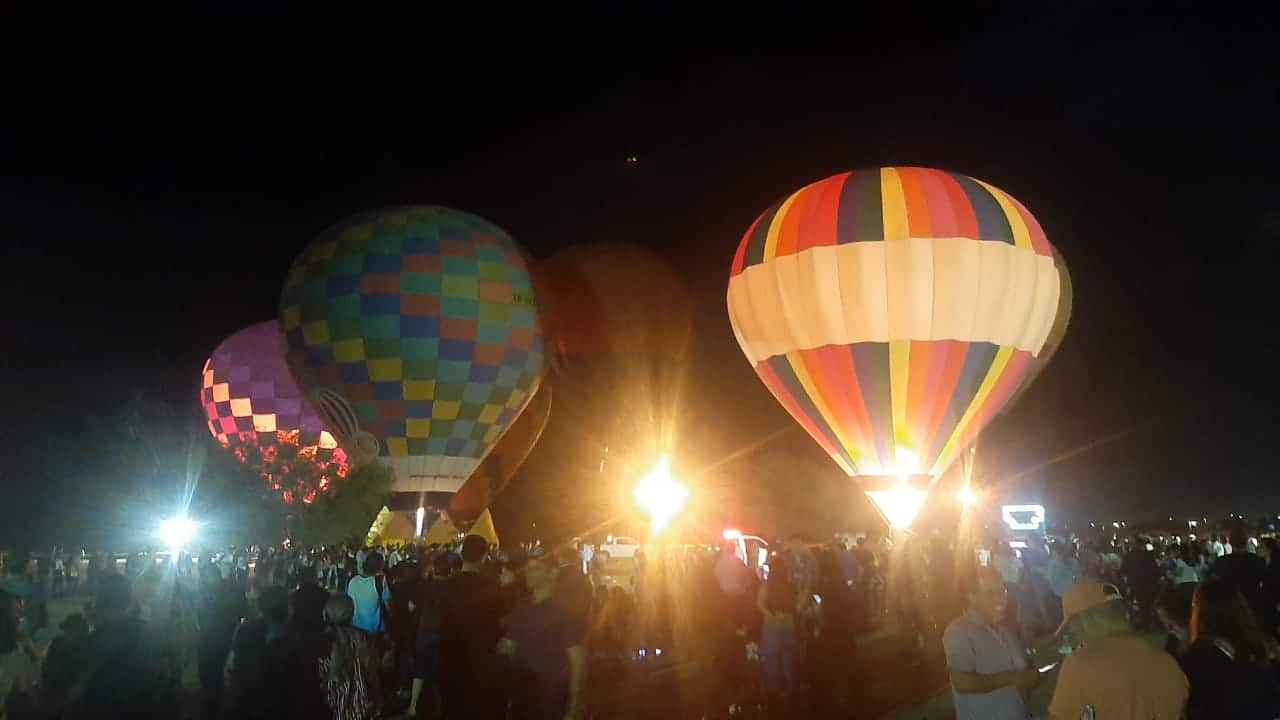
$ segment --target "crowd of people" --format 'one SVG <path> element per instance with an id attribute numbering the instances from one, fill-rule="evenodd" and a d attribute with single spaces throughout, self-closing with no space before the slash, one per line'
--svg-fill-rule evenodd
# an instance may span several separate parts
<path id="1" fill-rule="evenodd" d="M 454 545 L 206 550 L 196 555 L 75 558 L 56 552 L 38 562 L 6 562 L 4 657 L 5 718 L 101 715 L 144 717 L 292 717 L 353 719 L 384 717 L 508 718 L 724 715 L 766 708 L 780 718 L 809 702 L 835 707 L 852 699 L 842 675 L 854 653 L 854 633 L 873 620 L 879 554 L 871 546 L 809 545 L 797 539 L 774 550 L 764 567 L 749 567 L 730 545 L 634 558 L 630 582 L 621 582 L 579 545 L 550 551 L 536 545 L 503 552 L 476 535 Z M 60 594 L 87 589 L 90 600 L 55 632 L 46 627 L 48 592 L 55 576 L 48 558 L 61 558 L 60 571 L 75 566 L 87 582 L 58 581 Z M 705 679 L 695 690 L 663 691 L 673 668 L 694 666 Z"/>
<path id="2" fill-rule="evenodd" d="M 814 543 L 795 536 L 752 559 L 736 544 L 637 553 L 625 582 L 601 555 L 582 545 L 499 549 L 477 535 L 447 546 L 240 548 L 189 555 L 80 558 L 54 551 L 39 563 L 6 562 L 0 597 L 0 682 L 5 718 L 115 717 L 362 718 L 859 717 L 862 685 L 854 676 L 860 635 L 884 624 L 896 631 L 900 653 L 926 659 L 945 654 L 959 719 L 1027 718 L 1026 691 L 1048 677 L 1039 671 L 1061 665 L 1050 710 L 1053 718 L 1111 717 L 1278 718 L 1275 639 L 1280 606 L 1280 554 L 1272 538 L 1225 537 L 1206 542 L 1036 542 L 1017 549 L 1002 541 L 979 551 L 938 535 Z M 84 612 L 68 616 L 56 631 L 48 627 L 48 598 L 88 590 Z M 1165 648 L 1147 640 L 1164 634 Z"/>
<path id="3" fill-rule="evenodd" d="M 996 543 L 987 566 L 975 569 L 967 584 L 968 607 L 947 625 L 943 640 L 958 720 L 1027 720 L 1027 694 L 1044 680 L 1044 673 L 1061 664 L 1047 711 L 1054 720 L 1111 718 L 1151 720 L 1209 719 L 1272 720 L 1280 716 L 1280 647 L 1276 630 L 1280 616 L 1280 546 L 1274 538 L 1251 539 L 1241 526 L 1229 535 L 1206 540 L 1134 538 L 1123 542 L 1034 542 L 1017 552 L 1005 543 Z"/>

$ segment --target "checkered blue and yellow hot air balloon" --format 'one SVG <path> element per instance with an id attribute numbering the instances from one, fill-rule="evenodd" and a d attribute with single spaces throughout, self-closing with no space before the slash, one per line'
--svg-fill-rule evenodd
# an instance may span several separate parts
<path id="1" fill-rule="evenodd" d="M 925 168 L 890 167 L 845 173 L 821 180 L 791 193 L 761 215 L 742 238 L 733 261 L 727 296 L 729 319 L 743 351 L 768 389 L 847 474 L 858 477 L 883 511 L 884 492 L 912 487 L 918 501 L 885 512 L 892 524 L 907 525 L 923 498 L 921 486 L 943 474 L 1026 379 L 1062 313 L 1064 268 L 1037 221 L 1016 199 L 987 183 L 963 175 Z"/>
<path id="2" fill-rule="evenodd" d="M 280 302 L 280 316 L 288 364 L 344 447 L 358 463 L 377 457 L 396 472 L 395 491 L 456 492 L 537 392 L 543 375 L 543 341 L 531 279 L 521 250 L 504 230 L 475 215 L 438 206 L 406 206 L 373 211 L 350 218 L 326 230 L 303 251 L 290 268 Z"/>

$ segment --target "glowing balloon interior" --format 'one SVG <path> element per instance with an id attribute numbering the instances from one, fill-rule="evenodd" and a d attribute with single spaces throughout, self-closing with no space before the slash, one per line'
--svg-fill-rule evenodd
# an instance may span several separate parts
<path id="1" fill-rule="evenodd" d="M 880 476 L 924 474 L 936 479 L 967 446 L 1020 385 L 1053 328 L 1061 289 L 1054 251 L 1034 217 L 1013 197 L 978 179 L 931 169 L 893 167 L 851 172 L 821 180 L 788 195 L 760 216 L 742 239 L 733 262 L 727 297 L 729 318 L 743 352 L 774 396 L 848 474 Z"/>
<path id="2" fill-rule="evenodd" d="M 286 501 L 298 499 L 309 502 L 347 472 L 347 456 L 292 378 L 280 349 L 279 326 L 274 320 L 257 324 L 233 334 L 217 347 L 203 368 L 200 399 L 213 437 L 243 462 L 254 464 L 274 491 L 281 493 Z M 287 461 L 278 457 L 281 442 L 299 446 L 298 457 L 325 469 L 315 487 L 294 488 L 281 486 L 289 472 Z"/>
<path id="3" fill-rule="evenodd" d="M 344 446 L 380 456 L 397 473 L 396 491 L 456 491 L 523 409 L 542 379 L 543 343 L 532 285 L 522 252 L 503 230 L 475 215 L 436 206 L 408 206 L 364 213 L 330 228 L 308 246 L 291 268 L 279 304 L 288 362 Z"/>

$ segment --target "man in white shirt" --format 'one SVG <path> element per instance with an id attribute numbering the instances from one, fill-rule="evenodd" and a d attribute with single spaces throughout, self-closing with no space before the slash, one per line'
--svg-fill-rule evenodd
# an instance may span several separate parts
<path id="1" fill-rule="evenodd" d="M 942 637 L 951 683 L 957 720 L 1026 720 L 1027 714 L 1024 692 L 1039 682 L 1037 668 L 1029 667 L 1026 654 L 1015 633 L 1003 622 L 1007 607 L 1007 592 L 1001 576 L 990 568 L 981 568 L 971 582 L 968 611 L 949 624 Z"/>

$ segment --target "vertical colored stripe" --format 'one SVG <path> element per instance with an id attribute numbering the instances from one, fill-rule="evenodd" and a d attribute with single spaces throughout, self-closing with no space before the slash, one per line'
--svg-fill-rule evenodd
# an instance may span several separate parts
<path id="1" fill-rule="evenodd" d="M 959 226 L 951 197 L 947 190 L 947 183 L 954 184 L 943 172 L 931 169 L 918 169 L 917 175 L 924 203 L 929 214 L 929 227 L 933 237 L 960 237 Z M 913 223 L 912 232 L 916 232 Z"/>
<path id="2" fill-rule="evenodd" d="M 1042 227 L 1032 214 L 1013 196 L 1005 195 L 1014 206 L 1027 227 L 1031 237 L 1032 246 L 1039 255 L 1053 255 L 1053 249 Z"/>
<path id="3" fill-rule="evenodd" d="M 856 374 L 860 380 L 871 436 L 874 440 L 880 467 L 887 468 L 892 461 L 891 452 L 885 441 L 892 434 L 892 416 L 889 377 L 889 348 L 887 343 L 864 342 L 851 344 L 850 349 Z"/>
<path id="4" fill-rule="evenodd" d="M 857 468 L 878 465 L 876 449 L 861 390 L 859 377 L 856 373 L 852 356 L 846 346 L 827 345 L 808 352 L 813 353 L 825 376 L 839 379 L 839 391 L 831 401 L 840 425 L 840 432 L 846 445 L 853 448 L 851 456 Z"/>
<path id="5" fill-rule="evenodd" d="M 825 416 L 836 438 L 856 469 L 859 465 L 861 453 L 855 440 L 858 429 L 848 404 L 849 384 L 856 384 L 856 377 L 831 372 L 828 364 L 824 363 L 820 350 L 834 346 L 825 346 L 821 348 L 799 351 L 795 354 L 814 389 L 815 396 L 821 399 L 821 409 L 825 411 Z"/>
<path id="6" fill-rule="evenodd" d="M 997 352 L 987 372 L 959 423 L 942 449 L 933 469 L 933 474 L 940 474 L 953 458 L 955 453 L 964 448 L 957 441 L 968 432 L 971 424 L 977 428 L 973 421 L 990 394 L 1014 351 L 1012 347 L 1000 347 Z"/>
<path id="7" fill-rule="evenodd" d="M 904 199 L 907 223 L 907 236 L 917 238 L 935 237 L 930 211 L 931 203 L 924 186 L 926 171 L 919 168 L 899 168 L 898 173 Z"/>
<path id="8" fill-rule="evenodd" d="M 968 433 L 971 438 L 976 436 L 1004 406 L 1028 372 L 1032 358 L 1030 351 L 1014 350 L 1009 360 L 999 378 L 993 391 L 981 409 L 976 422 L 972 423 Z M 972 443 L 966 441 L 965 446 Z"/>
<path id="9" fill-rule="evenodd" d="M 907 210 L 902 184 L 896 168 L 882 168 L 880 172 L 881 190 L 881 199 L 883 210 L 883 234 L 885 240 L 903 240 L 909 236 Z"/>
<path id="10" fill-rule="evenodd" d="M 765 235 L 765 244 L 763 252 L 763 259 L 767 261 L 775 259 L 778 255 L 777 251 L 779 236 L 786 217 L 796 199 L 804 190 L 792 194 L 784 199 L 771 219 Z"/>
<path id="11" fill-rule="evenodd" d="M 979 228 L 978 220 L 970 203 L 967 195 L 961 184 L 953 174 L 945 173 L 940 173 L 940 180 L 946 194 L 955 219 L 955 237 L 978 238 Z"/>
<path id="12" fill-rule="evenodd" d="M 908 386 L 910 375 L 910 358 L 911 342 L 907 340 L 894 340 L 889 343 L 889 372 L 891 407 L 893 419 L 893 435 L 896 457 L 896 448 L 908 449 L 918 454 L 920 449 L 912 446 L 908 431 L 907 402 L 908 398 Z"/>
<path id="13" fill-rule="evenodd" d="M 977 233 L 975 239 L 991 241 L 1002 241 L 1012 244 L 1014 239 L 1008 220 L 999 204 L 987 189 L 971 178 L 953 173 L 952 178 L 961 186 L 977 220 Z"/>
<path id="14" fill-rule="evenodd" d="M 883 213 L 880 185 L 880 175 L 878 171 L 853 172 L 847 181 L 840 205 L 840 224 L 838 228 L 839 242 L 884 241 Z"/>
<path id="15" fill-rule="evenodd" d="M 847 462 L 834 439 L 829 428 L 823 424 L 807 398 L 803 394 L 803 389 L 792 373 L 791 368 L 785 357 L 776 356 L 757 364 L 756 369 L 757 373 L 774 395 L 784 407 L 848 474 L 853 475 L 853 468 Z"/>
<path id="16" fill-rule="evenodd" d="M 922 455 L 926 448 L 928 420 L 932 409 L 931 400 L 934 396 L 931 384 L 936 385 L 945 358 L 941 348 L 934 343 L 926 341 L 911 341 L 909 355 L 909 378 L 907 388 L 906 408 L 907 422 L 907 442 L 914 451 Z"/>
<path id="17" fill-rule="evenodd" d="M 800 238 L 804 219 L 810 215 L 817 193 L 815 188 L 816 184 L 811 184 L 792 195 L 790 202 L 779 219 L 776 246 L 773 253 L 773 257 L 779 257 L 792 255 L 799 251 L 798 243 Z"/>
<path id="18" fill-rule="evenodd" d="M 839 213 L 840 199 L 848 173 L 828 178 L 810 187 L 814 199 L 800 225 L 797 251 L 801 252 L 816 246 L 834 246 L 837 242 L 837 224 Z"/>
<path id="19" fill-rule="evenodd" d="M 744 270 L 747 265 L 748 248 L 751 240 L 758 226 L 761 222 L 764 216 L 763 215 L 756 218 L 740 242 L 736 251 L 730 274 L 731 278 Z"/>
<path id="20" fill-rule="evenodd" d="M 786 354 L 787 359 L 793 373 L 817 414 L 814 421 L 820 421 L 828 430 L 829 435 L 835 443 L 835 447 L 843 454 L 850 466 L 854 464 L 850 455 L 845 449 L 838 432 L 838 425 L 822 391 L 808 371 L 799 351 Z"/>
<path id="21" fill-rule="evenodd" d="M 930 458 L 935 455 L 950 442 L 997 354 L 998 346 L 989 343 L 971 342 L 966 344 L 964 361 L 958 376 L 936 435 L 936 443 L 929 453 Z"/>
<path id="22" fill-rule="evenodd" d="M 945 441 L 940 432 L 940 427 L 946 414 L 962 373 L 968 353 L 968 343 L 963 341 L 945 340 L 937 343 L 941 348 L 944 355 L 937 388 L 932 391 L 932 406 L 926 432 L 927 441 L 922 456 L 932 459 Z"/>
<path id="23" fill-rule="evenodd" d="M 1008 223 L 1016 246 L 1033 250 L 1030 234 L 1025 222 L 1015 206 L 1010 201 L 1009 196 L 1002 191 L 980 180 L 974 180 L 979 184 L 995 199 Z"/>
<path id="24" fill-rule="evenodd" d="M 769 228 L 782 203 L 778 202 L 763 213 L 757 220 L 755 225 L 744 240 L 745 246 L 743 268 L 759 264 L 764 261 L 765 246 Z"/>

